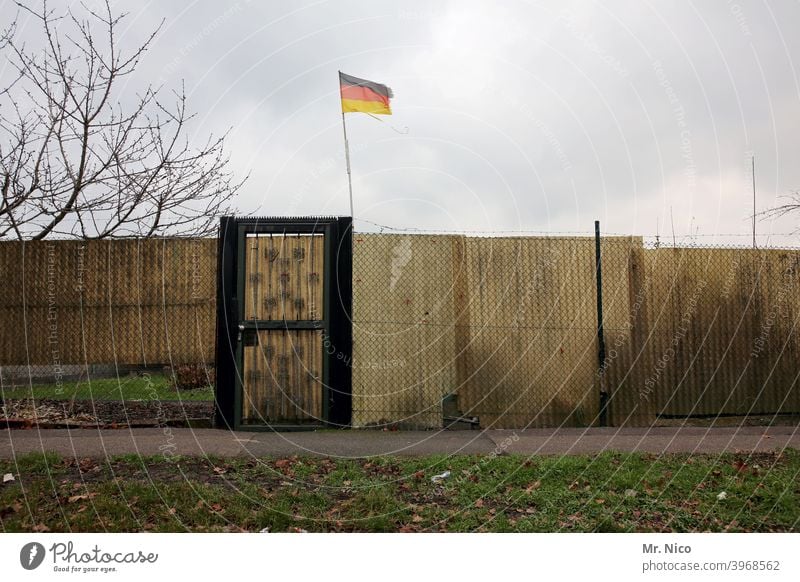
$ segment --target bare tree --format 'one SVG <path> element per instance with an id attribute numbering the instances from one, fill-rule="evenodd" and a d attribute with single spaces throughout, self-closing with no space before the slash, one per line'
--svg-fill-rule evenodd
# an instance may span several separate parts
<path id="1" fill-rule="evenodd" d="M 129 54 L 119 49 L 118 33 L 123 15 L 114 15 L 108 0 L 99 3 L 99 10 L 81 3 L 79 15 L 71 10 L 58 16 L 44 0 L 38 10 L 19 4 L 21 13 L 38 24 L 42 33 L 42 48 L 33 50 L 15 38 L 13 25 L 3 36 L 15 74 L 0 94 L 0 162 L 2 197 L 0 201 L 0 238 L 41 239 L 51 235 L 96 238 L 127 236 L 204 235 L 214 231 L 216 218 L 229 210 L 230 200 L 243 183 L 234 180 L 223 147 L 224 136 L 208 138 L 200 147 L 191 147 L 185 135 L 189 120 L 183 88 L 173 92 L 169 106 L 161 99 L 159 89 L 148 86 L 140 92 L 120 94 L 122 81 L 132 74 L 160 29 L 155 30 Z"/>
<path id="2" fill-rule="evenodd" d="M 778 218 L 790 214 L 795 215 L 800 213 L 800 191 L 795 191 L 783 197 L 783 203 L 776 206 L 760 212 L 756 215 L 763 219 Z"/>

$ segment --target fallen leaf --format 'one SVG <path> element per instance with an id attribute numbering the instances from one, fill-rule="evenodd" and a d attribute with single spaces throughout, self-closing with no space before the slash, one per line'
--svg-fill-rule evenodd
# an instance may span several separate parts
<path id="1" fill-rule="evenodd" d="M 81 472 L 87 472 L 94 469 L 95 465 L 94 461 L 88 457 L 81 460 L 79 464 L 79 468 Z"/>
<path id="2" fill-rule="evenodd" d="M 606 500 L 602 498 L 598 498 L 595 500 L 597 504 L 604 504 Z"/>
<path id="3" fill-rule="evenodd" d="M 476 500 L 475 504 L 474 504 L 476 508 L 482 508 L 484 505 L 484 503 L 483 499 L 479 499 L 477 500 Z"/>
<path id="4" fill-rule="evenodd" d="M 416 514 L 414 514 L 412 518 L 412 522 L 417 523 L 419 523 L 423 521 L 423 519 L 420 515 Z"/>
<path id="5" fill-rule="evenodd" d="M 226 473 L 226 469 L 222 467 L 213 466 L 213 472 L 218 475 L 222 475 Z"/>
<path id="6" fill-rule="evenodd" d="M 68 497 L 68 503 L 73 503 L 84 500 L 91 499 L 97 496 L 97 493 L 93 492 L 93 493 L 75 495 Z"/>
<path id="7" fill-rule="evenodd" d="M 541 482 L 542 481 L 538 480 L 530 484 L 526 489 L 526 493 L 530 493 L 540 488 L 541 486 Z"/>
<path id="8" fill-rule="evenodd" d="M 15 476 L 11 473 L 5 473 L 3 477 L 3 484 L 15 481 Z"/>
<path id="9" fill-rule="evenodd" d="M 168 513 L 171 515 L 175 515 L 177 511 L 176 508 L 173 507 L 168 510 Z"/>
<path id="10" fill-rule="evenodd" d="M 32 529 L 34 532 L 41 533 L 49 532 L 51 531 L 49 527 L 44 524 L 36 524 Z"/>

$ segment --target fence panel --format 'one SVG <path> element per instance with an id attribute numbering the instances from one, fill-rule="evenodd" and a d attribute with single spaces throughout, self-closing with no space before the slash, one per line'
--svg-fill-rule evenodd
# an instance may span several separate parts
<path id="1" fill-rule="evenodd" d="M 70 410 L 86 410 L 95 415 L 94 400 L 204 400 L 203 416 L 211 413 L 213 394 L 210 387 L 199 393 L 180 395 L 174 388 L 178 372 L 189 366 L 189 384 L 202 386 L 214 383 L 210 369 L 214 356 L 216 239 L 121 239 L 85 241 L 63 240 L 0 242 L 0 266 L 4 290 L 0 297 L 0 384 L 4 401 L 31 400 L 30 415 L 43 415 L 41 407 L 34 411 L 40 401 L 71 402 Z M 106 418 L 127 418 L 129 407 L 118 407 Z M 149 409 L 142 413 L 151 417 L 164 411 Z"/>

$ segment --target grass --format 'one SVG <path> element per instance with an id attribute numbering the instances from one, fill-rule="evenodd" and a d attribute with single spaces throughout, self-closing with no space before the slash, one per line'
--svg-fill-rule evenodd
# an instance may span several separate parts
<path id="1" fill-rule="evenodd" d="M 214 400 L 213 388 L 188 390 L 182 390 L 179 394 L 170 384 L 170 377 L 154 374 L 148 377 L 140 376 L 123 376 L 119 378 L 101 379 L 93 379 L 89 381 L 65 382 L 59 386 L 55 384 L 36 384 L 28 386 L 3 387 L 0 396 L 7 400 L 24 398 L 66 400 L 140 400 L 157 399 L 161 401 L 175 400 L 206 401 Z"/>
<path id="2" fill-rule="evenodd" d="M 133 455 L 103 461 L 66 459 L 55 455 L 31 454 L 14 460 L 0 460 L 0 473 L 13 473 L 17 480 L 0 487 L 0 523 L 3 531 L 262 531 L 334 531 L 395 532 L 399 531 L 500 532 L 799 531 L 800 523 L 800 451 L 789 450 L 782 453 L 707 455 L 661 455 L 607 453 L 593 456 L 538 457 L 503 456 L 497 457 L 463 456 L 393 457 L 359 460 L 300 457 L 261 459 L 141 458 Z M 449 469 L 452 476 L 439 484 L 431 483 L 431 476 Z"/>

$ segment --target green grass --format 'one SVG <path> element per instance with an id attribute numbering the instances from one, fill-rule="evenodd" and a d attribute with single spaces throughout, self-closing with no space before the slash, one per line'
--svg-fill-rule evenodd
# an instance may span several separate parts
<path id="1" fill-rule="evenodd" d="M 3 387 L 0 396 L 7 400 L 28 398 L 41 399 L 72 400 L 141 400 L 156 399 L 160 401 L 172 400 L 211 401 L 214 397 L 213 388 L 188 390 L 182 390 L 179 394 L 170 384 L 170 380 L 167 376 L 153 374 L 148 377 L 138 376 L 122 376 L 118 379 L 96 379 L 80 382 L 64 382 L 59 386 L 55 384 L 36 384 L 28 386 Z"/>
<path id="2" fill-rule="evenodd" d="M 0 523 L 3 531 L 261 531 L 342 531 L 391 532 L 402 531 L 499 532 L 800 531 L 800 452 L 791 450 L 781 453 L 706 455 L 656 455 L 607 453 L 595 456 L 541 457 L 386 457 L 362 461 L 301 457 L 274 459 L 212 459 L 121 456 L 107 461 L 75 460 L 40 454 L 0 461 L 0 473 L 12 472 L 17 480 L 0 488 Z M 437 486 L 429 478 L 447 468 L 452 476 Z"/>

